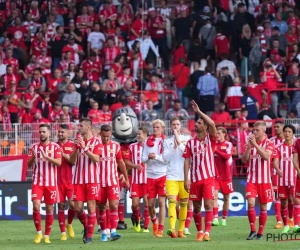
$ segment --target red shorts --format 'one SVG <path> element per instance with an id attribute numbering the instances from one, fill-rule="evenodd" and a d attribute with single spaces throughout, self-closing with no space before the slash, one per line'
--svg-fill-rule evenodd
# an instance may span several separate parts
<path id="1" fill-rule="evenodd" d="M 94 183 L 96 184 L 74 184 L 73 187 L 73 195 L 72 199 L 75 201 L 81 201 L 85 202 L 89 200 L 98 200 L 100 199 L 99 194 L 99 188 L 100 184 Z"/>
<path id="2" fill-rule="evenodd" d="M 221 189 L 222 193 L 222 194 L 226 195 L 234 192 L 233 187 L 232 180 L 227 180 L 215 179 L 214 182 L 214 187 L 216 191 L 217 189 L 217 191 Z"/>
<path id="3" fill-rule="evenodd" d="M 159 196 L 166 196 L 166 176 L 164 176 L 162 177 L 157 179 L 147 178 L 147 194 L 149 199 L 151 199 L 156 198 L 157 194 Z"/>
<path id="4" fill-rule="evenodd" d="M 147 195 L 147 184 L 131 184 L 130 191 L 130 198 L 136 198 L 134 197 L 142 198 Z"/>
<path id="5" fill-rule="evenodd" d="M 296 184 L 294 197 L 296 198 L 300 198 L 300 180 L 298 177 L 296 180 Z"/>
<path id="6" fill-rule="evenodd" d="M 57 200 L 58 204 L 60 202 L 65 202 L 67 196 L 68 200 L 72 200 L 73 192 L 73 184 L 60 184 L 62 185 L 58 185 L 58 188 L 59 196 Z"/>
<path id="7" fill-rule="evenodd" d="M 42 198 L 44 198 L 43 200 L 45 204 L 49 204 L 49 205 L 57 203 L 57 187 L 55 186 L 46 186 L 32 185 L 31 200 L 41 200 L 42 202 Z"/>
<path id="8" fill-rule="evenodd" d="M 191 183 L 190 192 L 190 200 L 196 201 L 200 201 L 203 199 L 201 198 L 208 199 L 214 199 L 214 180 L 213 178 L 209 178 L 209 179 L 202 180 L 197 182 Z"/>
<path id="9" fill-rule="evenodd" d="M 246 199 L 251 198 L 256 198 L 257 195 L 259 203 L 264 204 L 268 203 L 273 201 L 273 192 L 271 183 L 264 184 L 260 184 L 252 183 L 248 182 L 246 185 Z"/>
<path id="10" fill-rule="evenodd" d="M 291 195 L 294 196 L 295 192 L 295 187 L 293 186 L 279 186 L 278 189 L 278 198 L 281 199 L 288 199 L 290 194 Z"/>
<path id="11" fill-rule="evenodd" d="M 276 191 L 278 190 L 278 175 L 276 174 L 277 175 L 272 175 L 272 182 L 273 190 Z"/>
<path id="12" fill-rule="evenodd" d="M 119 186 L 115 186 L 101 187 L 100 185 L 99 197 L 100 195 L 99 203 L 106 203 L 108 199 L 109 200 L 118 200 L 119 202 L 120 196 L 120 191 Z"/>

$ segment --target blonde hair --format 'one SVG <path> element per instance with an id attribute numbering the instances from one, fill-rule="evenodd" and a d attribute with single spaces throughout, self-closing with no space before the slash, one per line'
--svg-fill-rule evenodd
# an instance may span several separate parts
<path id="1" fill-rule="evenodd" d="M 161 127 L 165 128 L 166 127 L 164 121 L 160 120 L 161 119 L 157 119 L 152 121 L 152 125 L 157 124 L 155 123 L 159 123 L 161 126 Z"/>
<path id="2" fill-rule="evenodd" d="M 258 121 L 254 123 L 253 126 L 254 127 L 261 126 L 265 129 L 263 130 L 266 131 L 267 126 L 266 122 L 262 121 Z"/>
<path id="3" fill-rule="evenodd" d="M 217 127 L 217 130 L 220 130 L 223 134 L 227 134 L 227 132 L 226 128 L 222 127 Z"/>

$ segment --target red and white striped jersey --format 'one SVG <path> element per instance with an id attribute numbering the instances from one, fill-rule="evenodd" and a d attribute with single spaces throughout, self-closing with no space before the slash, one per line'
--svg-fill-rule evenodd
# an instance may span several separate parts
<path id="1" fill-rule="evenodd" d="M 111 141 L 107 144 L 101 144 L 102 150 L 101 148 L 100 167 L 100 171 L 101 185 L 102 187 L 113 186 L 119 185 L 117 163 L 116 161 L 122 160 L 122 155 L 120 146 L 117 142 Z"/>
<path id="2" fill-rule="evenodd" d="M 291 145 L 287 145 L 284 141 L 283 143 L 275 147 L 276 154 L 277 155 L 273 157 L 279 159 L 279 168 L 282 172 L 282 177 L 279 177 L 279 186 L 295 186 L 296 176 L 297 176 L 296 171 L 294 168 L 293 161 L 293 152 L 294 148 L 293 144 Z"/>
<path id="3" fill-rule="evenodd" d="M 214 154 L 216 143 L 216 139 L 207 134 L 202 140 L 195 138 L 191 139 L 187 142 L 185 150 L 182 156 L 185 158 L 190 158 L 191 162 L 191 166 L 190 170 L 191 178 L 190 178 L 192 183 L 211 178 L 215 177 L 215 173 Z"/>
<path id="4" fill-rule="evenodd" d="M 138 170 L 134 168 L 132 170 L 132 184 L 145 184 L 147 183 L 146 164 L 142 163 L 141 159 L 143 147 L 139 142 L 137 142 L 130 145 L 128 150 L 129 152 L 129 159 L 133 164 L 140 165 L 143 167 L 141 170 Z"/>
<path id="5" fill-rule="evenodd" d="M 79 149 L 73 177 L 73 184 L 83 184 L 100 183 L 100 167 L 98 162 L 94 163 L 88 156 L 84 151 L 84 149 Z M 85 141 L 86 148 L 93 153 L 99 155 L 101 155 L 101 142 L 98 138 L 94 137 L 93 137 L 89 140 Z"/>
<path id="6" fill-rule="evenodd" d="M 29 151 L 28 155 L 31 159 L 32 155 L 35 155 L 35 159 L 33 169 L 32 183 L 33 185 L 44 186 L 50 186 L 52 187 L 57 186 L 57 166 L 45 160 L 46 159 L 42 156 L 41 149 L 45 152 L 45 154 L 51 158 L 61 158 L 61 150 L 58 144 L 51 142 L 49 144 L 45 146 L 39 143 L 34 143 L 31 147 Z"/>
<path id="7" fill-rule="evenodd" d="M 273 142 L 275 147 L 276 147 L 284 142 L 285 139 L 283 138 L 279 138 L 276 136 L 272 137 L 268 140 L 271 140 Z"/>
<path id="8" fill-rule="evenodd" d="M 257 150 L 253 145 L 251 148 L 249 162 L 249 166 L 247 174 L 247 182 L 249 182 L 259 184 L 264 184 L 271 183 L 270 163 L 272 158 L 271 157 L 267 160 L 263 160 L 259 154 L 258 154 Z M 272 152 L 274 152 L 275 147 L 273 142 L 266 137 L 262 142 L 258 143 L 259 146 L 264 150 L 268 150 Z"/>

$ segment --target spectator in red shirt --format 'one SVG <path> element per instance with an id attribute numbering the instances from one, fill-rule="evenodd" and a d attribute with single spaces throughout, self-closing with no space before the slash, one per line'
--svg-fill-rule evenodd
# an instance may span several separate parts
<path id="1" fill-rule="evenodd" d="M 171 78 L 173 78 L 176 82 L 176 89 L 178 97 L 178 98 L 183 104 L 183 108 L 186 109 L 188 108 L 188 98 L 183 96 L 183 91 L 186 86 L 187 85 L 189 80 L 190 70 L 185 64 L 185 62 L 184 58 L 180 58 L 179 60 L 179 64 L 174 67 L 170 73 Z"/>
<path id="2" fill-rule="evenodd" d="M 263 85 L 263 101 L 264 103 L 269 102 L 271 103 L 271 107 L 274 113 L 278 114 L 277 110 L 278 102 L 278 96 L 276 92 L 271 92 L 271 100 L 267 100 L 267 92 L 270 90 L 276 89 L 278 81 L 281 77 L 277 71 L 274 68 L 272 64 L 268 59 L 264 64 L 264 70 L 260 74 L 261 81 Z"/>
<path id="3" fill-rule="evenodd" d="M 90 56 L 90 58 L 85 60 L 82 64 L 82 70 L 84 71 L 86 78 L 92 82 L 99 82 L 102 70 L 102 60 L 98 61 L 96 60 L 97 54 L 93 51 L 91 51 Z"/>
<path id="4" fill-rule="evenodd" d="M 144 29 L 148 29 L 146 19 L 147 21 L 148 16 L 148 12 L 143 12 L 143 15 L 138 15 L 136 19 L 132 23 L 130 31 L 131 31 L 130 40 L 135 40 L 137 38 L 142 38 L 142 33 Z"/>
<path id="5" fill-rule="evenodd" d="M 13 73 L 13 66 L 9 64 L 6 68 L 6 74 L 2 75 L 0 79 L 0 89 L 8 89 L 10 86 L 10 82 L 13 81 L 17 83 L 18 85 L 20 78 L 18 74 Z"/>
<path id="6" fill-rule="evenodd" d="M 226 121 L 230 121 L 231 119 L 230 114 L 226 111 L 225 110 L 226 105 L 223 103 L 219 103 L 218 107 L 218 111 L 213 112 L 211 118 L 214 122 L 215 122 L 216 126 L 227 126 Z"/>
<path id="7" fill-rule="evenodd" d="M 101 115 L 101 111 L 99 109 L 99 104 L 97 102 L 93 102 L 91 106 L 92 106 L 92 108 L 88 113 L 87 117 L 90 118 L 93 124 L 93 125 L 97 125 L 98 124 L 101 122 L 100 115 Z"/>
<path id="8" fill-rule="evenodd" d="M 19 117 L 19 123 L 25 124 L 26 123 L 32 123 L 34 119 L 34 114 L 32 109 L 31 106 L 27 106 L 27 107 L 20 110 Z"/>
<path id="9" fill-rule="evenodd" d="M 159 48 L 159 53 L 163 59 L 165 70 L 169 70 L 169 55 L 168 51 L 169 51 L 167 44 L 166 27 L 166 22 L 162 16 L 161 16 L 157 13 L 156 12 L 155 8 L 149 8 L 148 12 L 149 12 L 148 26 L 149 32 L 150 35 L 153 40 L 154 44 L 158 46 Z"/>
<path id="10" fill-rule="evenodd" d="M 101 120 L 100 123 L 103 124 L 107 124 L 111 122 L 112 122 L 112 114 L 110 110 L 109 109 L 109 105 L 105 103 L 102 106 L 102 110 L 99 112 L 101 112 L 100 119 Z"/>
<path id="11" fill-rule="evenodd" d="M 216 54 L 220 61 L 222 53 L 225 53 L 230 54 L 229 51 L 230 45 L 228 40 L 226 36 L 222 34 L 222 28 L 220 27 L 216 27 L 216 31 L 217 33 L 214 39 L 214 45 Z"/>
<path id="12" fill-rule="evenodd" d="M 28 89 L 28 92 L 24 94 L 24 100 L 26 104 L 30 105 L 33 109 L 37 108 L 38 104 L 43 101 L 42 97 L 35 91 L 36 89 L 35 85 L 31 84 L 30 84 L 27 89 Z"/>
<path id="13" fill-rule="evenodd" d="M 263 101 L 262 98 L 262 86 L 263 85 L 254 83 L 254 77 L 250 75 L 249 77 L 248 75 L 248 83 L 249 81 L 247 88 L 248 93 L 256 98 L 259 105 L 261 106 Z"/>
<path id="14" fill-rule="evenodd" d="M 11 122 L 12 123 L 18 123 L 18 121 L 19 105 L 21 104 L 20 95 L 17 91 L 16 93 L 16 81 L 11 80 L 10 83 L 10 88 L 3 93 L 9 97 L 7 106 L 10 114 Z"/>

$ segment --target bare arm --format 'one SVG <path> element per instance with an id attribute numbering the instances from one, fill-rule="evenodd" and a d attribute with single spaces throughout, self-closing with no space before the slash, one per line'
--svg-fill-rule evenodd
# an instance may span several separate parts
<path id="1" fill-rule="evenodd" d="M 255 144 L 254 147 L 256 148 L 257 152 L 261 157 L 262 158 L 264 159 L 262 160 L 269 160 L 272 154 L 272 151 L 268 150 L 263 150 L 259 145 Z"/>
<path id="2" fill-rule="evenodd" d="M 91 151 L 85 149 L 85 151 L 86 155 L 90 158 L 93 163 L 95 163 L 99 162 L 100 158 L 100 155 L 92 153 Z"/>
<path id="3" fill-rule="evenodd" d="M 77 157 L 78 152 L 78 148 L 76 148 L 72 154 L 71 154 L 69 159 L 71 163 L 72 162 L 73 164 L 73 161 L 75 165 Z"/>
<path id="4" fill-rule="evenodd" d="M 33 165 L 35 160 L 35 156 L 33 155 L 32 157 L 28 159 L 27 163 L 27 167 L 30 168 L 32 168 Z"/>
<path id="5" fill-rule="evenodd" d="M 58 166 L 58 168 L 61 164 L 62 160 L 61 158 L 52 158 L 48 156 L 46 156 L 45 159 L 52 164 Z"/>
<path id="6" fill-rule="evenodd" d="M 273 166 L 277 173 L 281 178 L 282 175 L 281 170 L 279 168 L 279 159 L 278 158 L 274 158 L 273 161 Z"/>
<path id="7" fill-rule="evenodd" d="M 187 192 L 188 191 L 190 190 L 190 182 L 188 174 L 189 173 L 190 165 L 190 158 L 185 158 L 184 165 L 184 186 Z"/>
<path id="8" fill-rule="evenodd" d="M 126 169 L 126 166 L 123 160 L 118 160 L 117 163 L 121 173 L 122 173 L 125 179 L 125 182 L 128 182 L 128 177 Z"/>
<path id="9" fill-rule="evenodd" d="M 62 152 L 62 157 L 69 163 L 73 165 L 75 165 L 76 161 L 76 159 L 75 157 L 75 161 L 71 161 L 71 155 L 66 154 Z"/>
<path id="10" fill-rule="evenodd" d="M 299 162 L 298 155 L 299 154 L 295 153 L 293 155 L 293 164 L 295 169 L 296 169 L 298 176 L 300 176 Z"/>
<path id="11" fill-rule="evenodd" d="M 242 163 L 245 163 L 243 164 L 247 163 L 250 157 L 250 154 L 251 146 L 248 145 L 247 149 L 243 155 L 241 159 Z"/>

